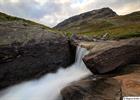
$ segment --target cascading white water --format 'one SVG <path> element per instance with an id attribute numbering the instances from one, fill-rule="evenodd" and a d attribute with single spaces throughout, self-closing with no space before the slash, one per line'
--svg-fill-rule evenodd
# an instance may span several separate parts
<path id="1" fill-rule="evenodd" d="M 91 72 L 87 69 L 82 60 L 82 57 L 88 53 L 88 52 L 85 48 L 81 48 L 79 45 L 77 48 L 76 56 L 76 60 L 74 64 L 69 67 L 65 69 L 62 68 L 57 71 L 57 73 L 54 73 L 48 74 L 44 76 L 38 80 L 33 80 L 26 82 L 22 83 L 18 85 L 13 86 L 5 90 L 0 93 L 0 100 L 62 100 L 60 93 L 60 92 L 63 88 L 71 83 L 71 82 L 76 81 L 91 74 Z"/>

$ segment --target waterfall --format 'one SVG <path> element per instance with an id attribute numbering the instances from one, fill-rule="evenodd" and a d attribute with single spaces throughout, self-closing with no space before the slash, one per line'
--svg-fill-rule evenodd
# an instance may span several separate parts
<path id="1" fill-rule="evenodd" d="M 55 73 L 51 73 L 44 76 L 37 80 L 33 80 L 16 85 L 11 87 L 4 90 L 0 93 L 0 100 L 62 100 L 60 93 L 60 92 L 63 88 L 71 83 L 71 82 L 79 80 L 91 74 L 91 72 L 87 69 L 82 60 L 82 57 L 88 53 L 88 52 L 85 48 L 81 48 L 79 45 L 77 48 L 75 63 L 67 68 L 61 68 Z"/>

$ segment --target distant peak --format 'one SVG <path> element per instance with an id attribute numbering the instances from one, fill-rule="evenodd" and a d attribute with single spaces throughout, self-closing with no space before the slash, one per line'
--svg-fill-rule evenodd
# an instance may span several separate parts
<path id="1" fill-rule="evenodd" d="M 99 9 L 97 9 L 83 13 L 80 14 L 69 18 L 60 23 L 56 26 L 54 27 L 58 29 L 64 27 L 68 25 L 69 27 L 69 24 L 77 22 L 81 22 L 87 20 L 88 22 L 89 19 L 92 20 L 90 19 L 94 20 L 92 19 L 106 18 L 110 17 L 119 16 L 115 13 L 117 12 L 114 12 L 111 8 L 107 7 Z"/>
<path id="2" fill-rule="evenodd" d="M 105 7 L 100 9 L 104 9 L 107 10 L 111 10 L 114 11 L 112 9 L 108 7 Z"/>
<path id="3" fill-rule="evenodd" d="M 114 11 L 109 7 L 103 7 L 105 8 L 95 9 L 96 10 L 107 10 Z"/>
<path id="4" fill-rule="evenodd" d="M 112 9 L 108 7 L 104 7 L 104 8 L 92 10 L 91 12 L 94 12 L 95 14 L 104 13 L 106 17 L 107 14 L 111 15 L 113 15 L 108 17 L 112 17 L 117 15 L 117 13 L 112 10 Z"/>

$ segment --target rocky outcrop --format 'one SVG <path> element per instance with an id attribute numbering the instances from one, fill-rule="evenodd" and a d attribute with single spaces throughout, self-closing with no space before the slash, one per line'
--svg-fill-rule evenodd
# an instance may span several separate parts
<path id="1" fill-rule="evenodd" d="M 3 16 L 7 16 L 5 20 L 0 20 L 0 89 L 20 82 L 34 78 L 37 78 L 47 73 L 56 71 L 59 67 L 65 67 L 69 65 L 74 62 L 74 58 L 75 58 L 73 53 L 75 49 L 70 49 L 70 47 L 69 40 L 62 34 L 51 29 L 47 27 L 28 21 L 21 19 L 12 18 L 6 15 Z"/>
<path id="2" fill-rule="evenodd" d="M 91 44 L 93 45 L 93 49 L 92 46 L 88 44 L 87 48 L 91 50 L 90 54 L 86 55 L 83 59 L 87 67 L 95 74 L 95 73 L 99 73 L 101 74 L 109 72 L 119 67 L 121 67 L 129 64 L 133 64 L 140 63 L 140 38 L 135 38 L 131 39 L 116 41 L 108 41 L 96 43 Z"/>
<path id="3" fill-rule="evenodd" d="M 92 79 L 87 79 L 76 82 L 69 86 L 63 89 L 61 93 L 63 98 L 63 100 L 120 100 L 121 96 L 121 89 L 118 81 L 112 78 L 102 79 L 94 80 L 91 78 Z"/>

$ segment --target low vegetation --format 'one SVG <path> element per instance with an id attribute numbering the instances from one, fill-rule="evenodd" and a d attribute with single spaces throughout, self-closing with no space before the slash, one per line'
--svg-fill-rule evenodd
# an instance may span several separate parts
<path id="1" fill-rule="evenodd" d="M 117 16 L 109 18 L 103 18 L 99 19 L 87 20 L 80 22 L 75 22 L 74 26 L 70 25 L 64 28 L 64 32 L 65 30 L 68 34 L 69 37 L 72 33 L 77 33 L 79 35 L 84 35 L 92 37 L 97 37 L 99 38 L 105 35 L 106 33 L 106 37 L 109 39 L 121 39 L 133 37 L 140 37 L 140 10 L 139 12 L 135 12 L 127 15 L 121 16 Z"/>
<path id="2" fill-rule="evenodd" d="M 0 12 L 0 22 L 11 21 L 9 22 L 13 21 L 16 22 L 21 23 L 25 26 L 29 26 L 34 25 L 38 27 L 41 27 L 43 29 L 48 29 L 46 30 L 50 32 L 61 33 L 62 35 L 62 32 L 51 28 L 46 26 L 47 25 L 44 25 L 37 23 L 33 21 L 28 20 L 21 18 L 16 17 L 14 16 L 8 15 L 4 13 Z"/>
<path id="3" fill-rule="evenodd" d="M 140 11 L 126 15 L 122 16 L 118 16 L 107 18 L 92 19 L 84 20 L 76 22 L 71 23 L 65 27 L 65 25 L 62 31 L 54 29 L 53 29 L 41 24 L 39 24 L 35 22 L 20 18 L 12 16 L 10 16 L 6 14 L 0 12 L 0 22 L 9 21 L 21 22 L 24 26 L 28 26 L 35 25 L 41 27 L 42 29 L 46 29 L 51 32 L 59 33 L 64 34 L 62 33 L 67 33 L 67 37 L 68 36 L 70 37 L 73 33 L 77 33 L 79 35 L 85 35 L 87 36 L 100 38 L 104 36 L 106 33 L 106 38 L 111 39 L 121 39 L 133 37 L 140 37 Z"/>

